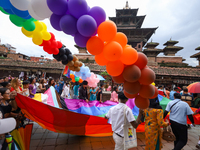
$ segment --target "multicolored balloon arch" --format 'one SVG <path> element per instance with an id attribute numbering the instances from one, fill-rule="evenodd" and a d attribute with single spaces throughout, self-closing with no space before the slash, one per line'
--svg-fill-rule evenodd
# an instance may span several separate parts
<path id="1" fill-rule="evenodd" d="M 117 31 L 117 27 L 115 23 L 106 19 L 106 13 L 101 7 L 97 6 L 90 8 L 85 0 L 0 0 L 0 9 L 4 14 L 9 15 L 10 21 L 17 26 L 21 28 L 22 33 L 26 36 L 32 39 L 33 43 L 44 48 L 42 49 L 49 54 L 53 54 L 53 57 L 58 61 L 62 61 L 62 65 L 68 65 L 70 70 L 80 72 L 80 68 L 82 64 L 71 52 L 70 50 L 63 46 L 61 42 L 57 41 L 53 33 L 48 32 L 46 24 L 40 21 L 49 18 L 52 26 L 55 30 L 62 31 L 66 34 L 73 36 L 76 44 L 81 47 L 86 47 L 89 53 L 95 56 L 95 60 L 98 65 L 105 66 L 107 71 L 116 83 L 124 83 L 124 93 L 129 98 L 135 98 L 136 105 L 140 108 L 147 108 L 149 104 L 149 98 L 155 98 L 158 93 L 157 89 L 151 84 L 155 79 L 155 74 L 147 65 L 147 57 L 142 53 L 138 52 L 128 44 L 127 36 L 123 33 Z"/>

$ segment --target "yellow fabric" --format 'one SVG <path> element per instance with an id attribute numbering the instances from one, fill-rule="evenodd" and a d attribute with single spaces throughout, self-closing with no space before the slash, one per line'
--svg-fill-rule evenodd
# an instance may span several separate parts
<path id="1" fill-rule="evenodd" d="M 20 132 L 23 132 L 23 131 L 19 129 L 19 132 L 16 128 L 15 130 L 11 132 L 11 134 L 19 146 L 21 150 L 26 150 L 25 147 L 23 140 L 23 138 L 24 138 L 22 133 L 20 135 Z"/>
<path id="2" fill-rule="evenodd" d="M 36 93 L 33 98 L 33 99 L 38 101 L 41 102 L 42 102 L 42 97 L 41 93 Z"/>
<path id="3" fill-rule="evenodd" d="M 147 109 L 144 111 L 145 119 L 145 139 L 146 145 L 145 150 L 155 150 L 156 148 L 157 141 L 159 135 L 159 150 L 161 150 L 162 146 L 161 139 L 162 135 L 161 134 L 161 130 L 160 126 L 165 127 L 167 126 L 167 124 L 163 119 L 163 110 L 161 109 Z"/>

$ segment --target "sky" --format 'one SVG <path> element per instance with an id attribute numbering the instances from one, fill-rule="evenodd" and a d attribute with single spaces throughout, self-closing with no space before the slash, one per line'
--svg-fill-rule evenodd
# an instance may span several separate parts
<path id="1" fill-rule="evenodd" d="M 129 5 L 132 9 L 139 8 L 137 15 L 146 15 L 145 19 L 143 23 L 142 28 L 150 28 L 159 27 L 149 40 L 150 41 L 161 43 L 156 47 L 162 49 L 164 48 L 163 44 L 171 38 L 173 40 L 179 41 L 178 46 L 184 47 L 184 49 L 178 52 L 175 56 L 181 56 L 185 59 L 184 63 L 188 63 L 189 65 L 194 66 L 198 65 L 198 61 L 194 58 L 190 58 L 190 56 L 198 52 L 194 50 L 200 45 L 200 10 L 199 8 L 200 4 L 200 0 L 128 0 Z M 42 48 L 32 43 L 32 39 L 27 37 L 21 32 L 21 28 L 17 27 L 9 21 L 9 16 L 4 14 L 0 12 L 0 34 L 1 44 L 5 44 L 8 43 L 17 48 L 16 50 L 18 53 L 22 53 L 29 56 L 39 56 L 43 55 L 48 58 L 53 57 L 45 52 L 44 52 Z M 116 17 L 116 9 L 122 9 L 125 5 L 127 0 L 118 0 L 120 1 L 112 0 L 87 0 L 88 5 L 91 7 L 96 6 L 100 6 L 105 10 L 107 17 Z M 74 53 L 78 53 L 78 49 L 74 47 L 75 43 L 73 37 L 67 35 L 60 31 L 57 31 L 51 27 L 49 19 L 45 19 L 44 21 L 47 26 L 48 31 L 54 33 L 56 40 L 60 41 L 64 44 Z"/>

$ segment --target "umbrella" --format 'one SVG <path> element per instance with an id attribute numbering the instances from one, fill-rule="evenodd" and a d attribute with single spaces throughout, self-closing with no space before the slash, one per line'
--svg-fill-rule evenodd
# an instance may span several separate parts
<path id="1" fill-rule="evenodd" d="M 200 93 L 200 82 L 196 82 L 191 84 L 186 88 L 188 88 L 188 92 L 191 93 Z"/>
<path id="2" fill-rule="evenodd" d="M 100 75 L 96 74 L 98 79 L 101 80 L 105 80 L 105 78 L 104 78 Z"/>

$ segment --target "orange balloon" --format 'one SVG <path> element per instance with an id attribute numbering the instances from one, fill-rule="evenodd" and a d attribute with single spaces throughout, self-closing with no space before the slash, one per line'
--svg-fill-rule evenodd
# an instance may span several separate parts
<path id="1" fill-rule="evenodd" d="M 106 69 L 109 75 L 110 74 L 112 76 L 119 76 L 121 73 L 122 75 L 122 73 L 124 69 L 124 64 L 119 60 L 112 62 L 108 62 L 106 66 Z"/>
<path id="2" fill-rule="evenodd" d="M 148 62 L 148 58 L 147 57 L 144 53 L 140 52 L 138 52 L 138 58 L 136 62 L 133 64 L 136 65 L 141 69 L 145 68 L 145 66 L 146 66 Z"/>
<path id="3" fill-rule="evenodd" d="M 98 54 L 102 53 L 104 47 L 104 43 L 99 37 L 95 36 L 91 37 L 87 42 L 86 47 L 89 53 L 93 55 L 100 55 Z"/>
<path id="4" fill-rule="evenodd" d="M 113 41 L 109 42 L 109 43 L 105 45 L 103 50 L 104 56 L 107 60 L 111 61 L 115 61 L 119 60 L 122 55 L 123 51 L 122 47 L 121 46 L 118 42 Z"/>
<path id="5" fill-rule="evenodd" d="M 125 47 L 128 41 L 127 37 L 124 33 L 120 32 L 117 32 L 117 33 L 114 39 L 112 40 L 118 42 L 122 47 L 123 49 Z"/>
<path id="6" fill-rule="evenodd" d="M 138 94 L 139 93 L 133 94 L 131 94 L 127 93 L 124 89 L 124 94 L 127 98 L 131 98 L 131 99 L 136 97 Z"/>
<path id="7" fill-rule="evenodd" d="M 115 37 L 117 32 L 117 27 L 115 23 L 113 21 L 107 20 L 100 24 L 97 30 L 98 35 L 101 40 L 108 42 L 112 41 Z"/>
<path id="8" fill-rule="evenodd" d="M 95 56 L 95 60 L 98 65 L 103 66 L 107 65 L 108 61 L 109 62 L 104 56 L 103 52 L 100 54 Z"/>
<path id="9" fill-rule="evenodd" d="M 75 77 L 74 74 L 70 74 L 70 78 L 73 79 Z"/>
<path id="10" fill-rule="evenodd" d="M 73 84 L 75 81 L 76 83 L 75 79 L 72 79 Z"/>
<path id="11" fill-rule="evenodd" d="M 149 98 L 154 96 L 155 92 L 154 86 L 150 84 L 151 85 L 142 85 L 140 91 L 139 90 L 139 95 L 143 97 L 144 98 Z"/>
<path id="12" fill-rule="evenodd" d="M 141 70 L 141 75 L 138 81 L 142 84 L 144 85 L 148 85 L 154 82 L 155 80 L 155 75 L 154 71 L 148 68 L 145 68 Z"/>
<path id="13" fill-rule="evenodd" d="M 158 95 L 158 90 L 154 85 L 155 93 L 151 98 L 148 99 L 153 99 L 157 97 Z"/>
<path id="14" fill-rule="evenodd" d="M 150 103 L 149 100 L 149 99 L 141 97 L 139 94 L 135 99 L 135 104 L 138 108 L 143 109 L 144 109 L 148 108 Z"/>
<path id="15" fill-rule="evenodd" d="M 80 77 L 79 82 L 80 83 L 84 82 L 83 81 Z"/>
<path id="16" fill-rule="evenodd" d="M 126 82 L 125 81 L 125 79 L 124 79 L 122 74 L 121 74 L 118 76 L 112 77 L 113 81 L 119 84 L 122 83 Z"/>
<path id="17" fill-rule="evenodd" d="M 133 48 L 131 47 L 125 47 L 123 50 L 123 52 L 120 59 L 124 64 L 129 65 L 133 64 L 137 61 L 138 57 L 137 51 Z"/>
<path id="18" fill-rule="evenodd" d="M 123 74 L 124 79 L 129 82 L 135 82 L 140 78 L 141 74 L 141 72 L 139 68 L 135 65 L 130 65 L 132 66 L 128 66 L 124 69 Z"/>
<path id="19" fill-rule="evenodd" d="M 124 82 L 124 90 L 129 94 L 137 94 L 140 90 L 141 86 L 139 82 L 138 81 L 136 82 Z"/>

